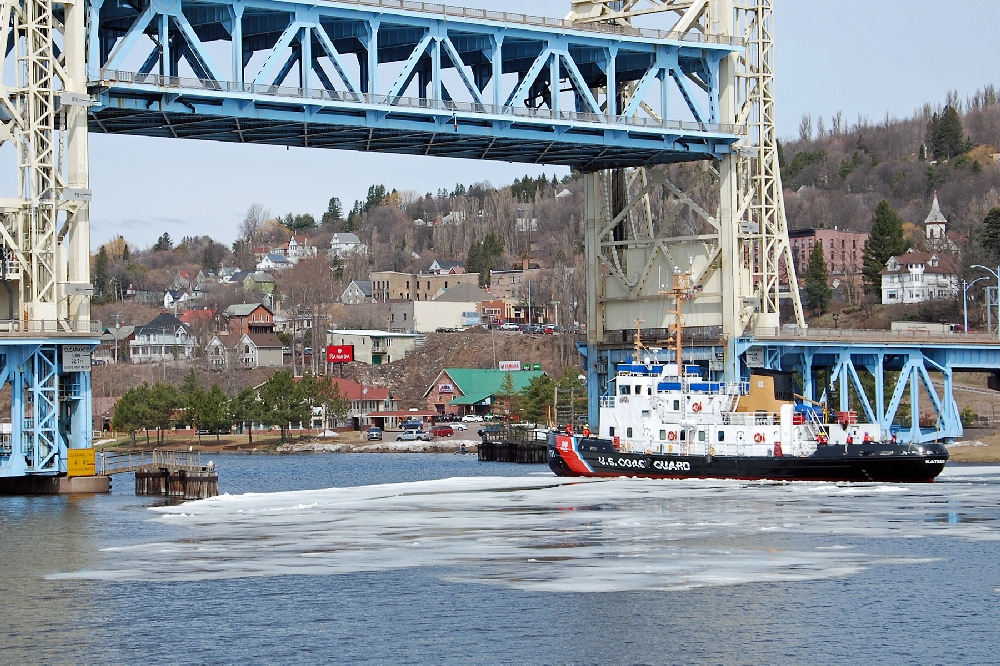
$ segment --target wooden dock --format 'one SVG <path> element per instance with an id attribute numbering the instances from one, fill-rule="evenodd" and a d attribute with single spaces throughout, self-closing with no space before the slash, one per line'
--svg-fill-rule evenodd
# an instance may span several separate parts
<path id="1" fill-rule="evenodd" d="M 135 472 L 135 493 L 142 496 L 159 495 L 187 499 L 202 499 L 219 495 L 218 474 L 213 465 L 202 465 L 199 452 L 154 450 L 150 452 L 99 453 L 97 461 L 97 474 L 107 476 L 130 472 Z"/>
<path id="2" fill-rule="evenodd" d="M 538 432 L 522 428 L 504 428 L 493 437 L 485 436 L 478 448 L 478 461 L 529 464 L 546 464 L 548 460 L 547 441 L 538 439 Z"/>

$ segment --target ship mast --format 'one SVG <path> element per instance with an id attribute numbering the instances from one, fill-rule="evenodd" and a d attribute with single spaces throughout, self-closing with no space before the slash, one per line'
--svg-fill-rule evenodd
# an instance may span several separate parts
<path id="1" fill-rule="evenodd" d="M 682 332 L 682 301 L 690 297 L 692 285 L 691 273 L 681 273 L 680 268 L 675 267 L 673 274 L 673 289 L 665 291 L 661 290 L 660 295 L 672 295 L 675 299 L 675 309 L 669 313 L 674 316 L 674 324 L 670 327 L 674 334 L 673 345 L 678 371 L 678 377 L 684 377 L 682 355 L 683 351 Z"/>

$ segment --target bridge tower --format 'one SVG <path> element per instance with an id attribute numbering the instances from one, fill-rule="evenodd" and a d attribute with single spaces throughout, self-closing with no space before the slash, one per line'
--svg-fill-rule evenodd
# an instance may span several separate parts
<path id="1" fill-rule="evenodd" d="M 85 3 L 68 3 L 57 6 L 50 0 L 0 0 L 0 43 L 12 46 L 0 53 L 4 86 L 0 101 L 0 143 L 11 143 L 16 162 L 17 191 L 0 202 L 0 388 L 11 393 L 11 429 L 0 432 L 0 478 L 32 476 L 53 478 L 68 471 L 69 450 L 91 448 L 90 352 L 100 335 L 90 321 L 90 287 L 89 187 L 87 130 L 89 98 L 86 88 Z"/>
<path id="2" fill-rule="evenodd" d="M 588 256 L 588 368 L 593 404 L 614 368 L 614 356 L 601 347 L 627 346 L 634 320 L 643 319 L 644 327 L 665 332 L 674 324 L 662 292 L 669 288 L 674 271 L 690 273 L 692 287 L 685 308 L 684 333 L 705 343 L 698 358 L 733 382 L 740 375 L 737 340 L 747 335 L 779 329 L 782 301 L 789 301 L 796 324 L 806 327 L 788 239 L 777 150 L 773 66 L 773 0 L 700 0 L 692 3 L 654 0 L 574 1 L 567 19 L 578 23 L 611 23 L 636 29 L 653 15 L 672 18 L 671 32 L 683 35 L 698 34 L 740 38 L 745 48 L 721 59 L 718 108 L 707 110 L 721 121 L 748 128 L 731 152 L 715 162 L 703 161 L 676 175 L 686 182 L 676 181 L 668 168 L 652 169 L 644 167 L 587 174 L 585 205 L 586 245 Z M 696 120 L 704 113 L 684 90 L 710 85 L 699 73 L 677 60 L 659 74 L 661 87 L 672 77 Z M 621 85 L 615 93 L 622 111 L 659 117 L 646 103 L 631 104 L 632 97 L 645 94 L 640 82 Z M 654 219 L 649 194 L 658 187 L 673 198 L 665 219 Z M 680 232 L 672 225 L 685 208 L 697 223 Z M 706 185 L 717 196 L 712 209 L 705 200 Z"/>

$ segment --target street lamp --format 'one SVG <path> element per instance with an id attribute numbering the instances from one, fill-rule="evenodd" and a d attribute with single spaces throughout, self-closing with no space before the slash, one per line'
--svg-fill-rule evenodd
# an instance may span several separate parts
<path id="1" fill-rule="evenodd" d="M 977 268 L 985 270 L 997 279 L 998 287 L 998 337 L 1000 337 L 1000 266 L 997 267 L 996 271 L 982 265 L 975 265 L 970 268 Z"/>
<path id="2" fill-rule="evenodd" d="M 965 280 L 963 280 L 963 297 L 964 319 L 964 326 L 963 333 L 968 334 L 968 309 L 967 305 L 968 301 L 967 296 L 968 289 L 974 286 L 974 284 L 982 280 L 988 279 L 988 276 L 982 276 L 967 284 Z M 987 308 L 989 305 L 987 302 Z"/>

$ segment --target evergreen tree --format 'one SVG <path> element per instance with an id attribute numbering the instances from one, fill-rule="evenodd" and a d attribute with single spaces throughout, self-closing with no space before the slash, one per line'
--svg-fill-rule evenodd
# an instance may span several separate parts
<path id="1" fill-rule="evenodd" d="M 253 388 L 246 388 L 229 401 L 228 410 L 230 420 L 245 427 L 248 434 L 248 442 L 252 445 L 252 433 L 253 423 L 262 421 L 262 407 L 259 396 Z"/>
<path id="2" fill-rule="evenodd" d="M 361 206 L 361 212 L 365 213 L 369 213 L 376 208 L 382 205 L 387 197 L 388 193 L 384 185 L 371 185 L 368 190 L 365 202 Z"/>
<path id="3" fill-rule="evenodd" d="M 891 257 L 905 253 L 909 248 L 904 236 L 901 219 L 898 214 L 887 201 L 883 200 L 878 205 L 874 214 L 868 240 L 864 246 L 862 274 L 866 292 L 870 294 L 879 294 L 881 289 L 881 279 L 880 272 Z"/>
<path id="4" fill-rule="evenodd" d="M 309 403 L 299 382 L 295 382 L 290 372 L 285 371 L 278 371 L 260 388 L 261 418 L 262 423 L 269 426 L 277 425 L 280 429 L 282 442 L 287 441 L 287 432 L 291 423 L 306 423 L 311 416 Z"/>
<path id="5" fill-rule="evenodd" d="M 102 245 L 94 261 L 92 278 L 95 294 L 100 297 L 104 296 L 106 291 L 109 278 L 109 259 L 106 247 Z"/>
<path id="6" fill-rule="evenodd" d="M 969 151 L 971 147 L 971 142 L 965 138 L 964 131 L 960 116 L 955 108 L 948 105 L 941 114 L 934 114 L 928 124 L 927 131 L 927 142 L 933 155 L 936 160 L 949 160 Z"/>
<path id="7" fill-rule="evenodd" d="M 342 220 L 343 220 L 343 207 L 339 198 L 334 197 L 329 200 L 327 211 L 322 215 L 321 222 L 322 225 L 332 225 Z"/>
<path id="8" fill-rule="evenodd" d="M 488 287 L 491 283 L 490 271 L 497 270 L 504 251 L 503 241 L 491 233 L 481 241 L 474 242 L 470 247 L 466 258 L 465 267 L 467 273 L 478 273 L 480 287 Z"/>
<path id="9" fill-rule="evenodd" d="M 127 262 L 130 257 L 130 249 L 128 243 L 126 242 L 122 250 L 122 258 L 123 262 Z"/>
<path id="10" fill-rule="evenodd" d="M 218 442 L 220 429 L 226 429 L 233 423 L 228 411 L 228 398 L 216 383 L 210 390 L 204 391 L 199 387 L 189 397 L 188 409 L 190 421 L 199 432 L 203 430 L 214 431 Z"/>
<path id="11" fill-rule="evenodd" d="M 123 394 L 115 404 L 114 413 L 111 425 L 114 430 L 128 432 L 130 436 L 132 445 L 135 445 L 135 436 L 137 431 L 148 428 L 152 426 L 149 404 L 149 385 L 144 383 L 143 385 L 131 388 Z"/>
<path id="12" fill-rule="evenodd" d="M 157 429 L 157 441 L 161 441 L 163 431 L 170 428 L 173 424 L 175 415 L 179 409 L 186 406 L 185 401 L 178 389 L 172 385 L 163 383 L 157 383 L 149 390 L 147 403 L 150 413 L 150 424 Z"/>
<path id="13" fill-rule="evenodd" d="M 805 292 L 807 304 L 818 314 L 824 313 L 831 297 L 831 290 L 828 283 L 828 271 L 822 244 L 816 244 L 811 254 L 805 276 Z"/>
<path id="14" fill-rule="evenodd" d="M 549 376 L 544 374 L 536 377 L 520 392 L 517 401 L 518 411 L 526 421 L 537 423 L 546 422 L 553 399 L 555 383 Z"/>
<path id="15" fill-rule="evenodd" d="M 982 243 L 985 249 L 991 252 L 994 257 L 1000 257 L 1000 207 L 993 207 L 987 214 L 983 222 L 984 229 Z"/>
<path id="16" fill-rule="evenodd" d="M 497 397 L 504 402 L 504 407 L 508 414 L 513 415 L 515 412 L 514 399 L 517 393 L 513 376 L 510 371 L 505 373 L 498 391 Z"/>
<path id="17" fill-rule="evenodd" d="M 169 233 L 164 232 L 159 238 L 152 248 L 155 251 L 168 251 L 172 249 L 173 245 L 172 239 L 170 237 Z"/>

